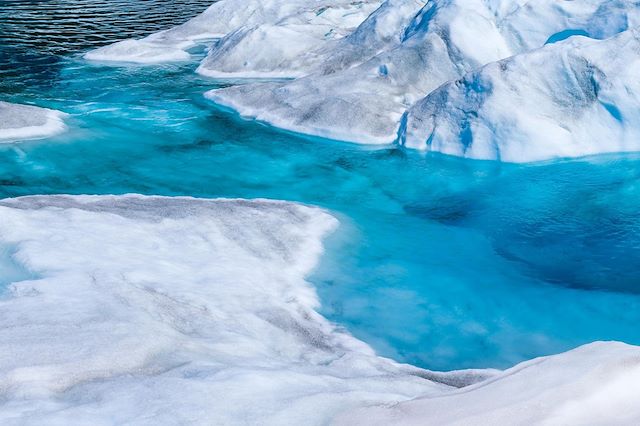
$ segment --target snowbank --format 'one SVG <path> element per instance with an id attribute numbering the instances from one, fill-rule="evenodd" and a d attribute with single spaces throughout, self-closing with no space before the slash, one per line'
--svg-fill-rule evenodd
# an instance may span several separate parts
<path id="1" fill-rule="evenodd" d="M 619 343 L 600 343 L 588 345 L 560 355 L 536 359 L 520 364 L 485 382 L 436 398 L 425 398 L 395 405 L 372 406 L 346 414 L 334 423 L 349 425 L 449 425 L 637 425 L 640 418 L 640 405 L 636 402 L 640 389 L 640 348 Z"/>
<path id="2" fill-rule="evenodd" d="M 367 0 L 355 2 L 351 0 L 286 0 L 220 0 L 196 17 L 177 27 L 157 33 L 139 40 L 126 40 L 88 52 L 84 57 L 90 60 L 147 63 L 189 60 L 188 49 L 196 45 L 198 41 L 226 37 L 213 50 L 209 61 L 214 62 L 223 55 L 227 56 L 223 65 L 227 68 L 240 65 L 247 69 L 244 74 L 250 75 L 252 67 L 257 70 L 265 66 L 274 66 L 274 62 L 289 60 L 327 41 L 344 36 L 359 24 L 380 4 L 381 0 Z M 201 68 L 202 74 L 215 74 L 207 66 Z M 216 71 L 222 74 L 226 72 L 224 67 Z M 252 61 L 245 65 L 243 61 Z"/>
<path id="3" fill-rule="evenodd" d="M 640 348 L 613 343 L 590 345 L 562 355 L 530 361 L 501 373 L 491 370 L 438 373 L 398 364 L 375 355 L 369 347 L 319 316 L 316 292 L 304 279 L 322 253 L 321 237 L 336 227 L 336 220 L 323 210 L 284 202 L 126 196 L 37 196 L 0 201 L 0 246 L 12 248 L 0 261 L 23 280 L 9 284 L 0 300 L 0 421 L 3 425 L 78 424 L 325 424 L 336 421 L 348 424 L 469 424 L 530 424 L 533 419 L 555 424 L 620 424 L 640 418 L 636 400 L 640 379 Z"/>
<path id="4" fill-rule="evenodd" d="M 317 12 L 318 5 L 311 4 L 304 12 L 284 19 L 275 24 L 262 25 L 233 32 L 211 48 L 207 57 L 201 64 L 197 71 L 203 75 L 220 78 L 289 78 L 298 77 L 320 70 L 328 73 L 360 63 L 392 45 L 399 43 L 401 22 L 414 16 L 423 5 L 423 1 L 390 0 L 374 11 L 381 1 L 357 2 L 332 2 L 336 5 L 321 7 L 322 13 Z"/>
<path id="5" fill-rule="evenodd" d="M 438 89 L 410 109 L 400 139 L 405 146 L 480 159 L 495 159 L 512 162 L 532 161 L 560 157 L 569 157 L 611 152 L 640 150 L 640 83 L 637 78 L 640 73 L 640 31 L 629 30 L 616 37 L 603 41 L 579 37 L 488 65 Z"/>
<path id="6" fill-rule="evenodd" d="M 35 139 L 47 137 L 55 135 L 64 131 L 66 127 L 63 121 L 65 114 L 59 111 L 27 105 L 9 103 L 0 101 L 0 142 L 12 141 L 26 139 Z"/>
<path id="7" fill-rule="evenodd" d="M 433 0 L 428 2 L 417 15 L 410 15 L 396 23 L 401 43 L 387 46 L 384 51 L 358 65 L 333 72 L 317 72 L 291 82 L 274 84 L 257 83 L 209 91 L 207 96 L 215 102 L 233 108 L 244 116 L 256 118 L 282 128 L 302 133 L 361 143 L 392 143 L 396 138 L 404 112 L 425 96 L 447 81 L 454 80 L 487 64 L 549 44 L 555 44 L 572 35 L 586 34 L 594 38 L 607 38 L 640 23 L 640 11 L 633 3 L 615 0 L 592 0 L 581 2 L 542 0 L 535 1 Z"/>
<path id="8" fill-rule="evenodd" d="M 0 392 L 3 402 L 0 408 L 0 424 L 13 424 L 267 424 L 321 424 L 341 410 L 369 401 L 398 402 L 418 395 L 438 393 L 451 387 L 418 377 L 428 372 L 376 357 L 369 347 L 336 328 L 314 311 L 319 304 L 314 290 L 304 279 L 322 251 L 320 238 L 336 226 L 336 220 L 321 210 L 285 202 L 146 197 L 138 196 L 106 197 L 39 196 L 0 201 L 0 244 L 11 248 L 13 262 L 35 279 L 13 283 L 0 300 Z"/>

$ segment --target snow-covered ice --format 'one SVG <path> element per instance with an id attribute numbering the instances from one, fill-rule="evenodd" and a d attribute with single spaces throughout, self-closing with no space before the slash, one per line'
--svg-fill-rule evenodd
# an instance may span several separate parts
<path id="1" fill-rule="evenodd" d="M 640 348 L 614 343 L 596 343 L 565 354 L 530 361 L 506 371 L 482 370 L 441 373 L 431 372 L 377 357 L 369 347 L 317 314 L 318 300 L 313 288 L 304 280 L 322 252 L 321 238 L 337 226 L 336 219 L 320 209 L 285 202 L 128 196 L 35 196 L 0 201 L 0 246 L 11 247 L 10 256 L 0 260 L 21 272 L 22 280 L 9 285 L 0 299 L 0 421 L 3 425 L 48 424 L 325 424 L 335 421 L 347 424 L 398 423 L 439 424 L 529 424 L 531 419 L 554 424 L 575 420 L 583 424 L 602 424 L 603 419 L 613 419 L 620 425 L 640 417 L 635 399 L 640 381 Z"/>
<path id="2" fill-rule="evenodd" d="M 571 73 L 572 65 L 563 61 L 554 45 L 573 46 L 576 39 L 607 40 L 625 32 L 633 33 L 640 23 L 640 9 L 633 0 L 587 0 L 578 2 L 565 0 L 383 0 L 261 1 L 221 0 L 185 24 L 138 40 L 127 40 L 86 53 L 87 59 L 141 62 L 157 62 L 189 59 L 188 49 L 201 39 L 218 38 L 196 71 L 214 78 L 252 79 L 296 78 L 292 81 L 261 81 L 208 91 L 207 98 L 242 114 L 290 131 L 356 143 L 385 144 L 406 140 L 405 146 L 479 158 L 524 161 L 638 149 L 634 143 L 637 123 L 626 119 L 616 126 L 609 122 L 619 111 L 609 102 L 603 99 L 603 108 L 611 113 L 583 117 L 584 121 L 599 120 L 592 127 L 624 134 L 623 138 L 610 143 L 598 132 L 598 137 L 575 126 L 559 124 L 563 130 L 540 137 L 544 130 L 553 127 L 540 127 L 526 141 L 510 134 L 511 124 L 498 123 L 502 146 L 489 148 L 478 142 L 468 151 L 467 131 L 454 132 L 470 123 L 447 104 L 434 105 L 443 90 L 428 96 L 445 83 L 458 80 L 469 73 L 489 72 L 493 65 L 479 71 L 481 67 L 544 47 L 546 58 L 544 66 L 554 70 L 553 94 L 535 97 L 550 107 L 543 114 L 550 114 L 567 106 L 553 104 L 560 98 L 570 98 L 575 87 L 561 75 Z M 440 133 L 447 140 L 435 143 L 421 138 L 432 133 L 430 127 L 418 128 L 424 120 L 419 115 L 428 103 L 426 114 L 438 113 L 428 120 L 449 124 Z M 540 113 L 518 108 L 518 96 L 508 96 L 506 88 L 500 99 L 502 109 L 517 110 L 519 116 Z M 626 87 L 619 74 L 607 74 L 607 84 Z M 632 91 L 625 101 L 632 110 L 637 103 Z M 516 80 L 513 72 L 510 84 L 531 83 L 524 78 Z M 553 77 L 544 71 L 537 70 L 548 82 Z M 500 90 L 491 95 L 497 103 Z M 609 48 L 626 48 L 610 43 Z M 617 55 L 630 53 L 628 48 Z"/>
<path id="3" fill-rule="evenodd" d="M 401 142 L 410 147 L 481 159 L 498 159 L 511 162 L 533 161 L 559 157 L 569 157 L 602 153 L 640 150 L 640 31 L 632 29 L 612 38 L 602 41 L 579 37 L 493 63 L 439 88 L 409 110 L 401 135 Z"/>
<path id="4" fill-rule="evenodd" d="M 215 3 L 200 15 L 177 27 L 154 34 L 139 40 L 126 40 L 88 52 L 84 57 L 91 60 L 148 63 L 187 60 L 190 56 L 187 50 L 203 40 L 223 38 L 213 49 L 209 62 L 222 61 L 216 73 L 225 75 L 230 68 L 243 67 L 245 76 L 265 72 L 265 67 L 272 68 L 324 43 L 344 36 L 350 32 L 380 4 L 382 0 L 367 0 L 355 2 L 351 0 L 267 0 L 222 0 Z M 214 71 L 205 66 L 200 69 L 203 74 L 214 74 Z M 270 74 L 278 74 L 272 69 Z"/>
<path id="5" fill-rule="evenodd" d="M 637 425 L 640 418 L 640 405 L 637 398 L 640 393 L 640 348 L 612 342 L 597 342 L 559 355 L 531 360 L 520 364 L 484 382 L 435 398 L 421 398 L 408 402 L 384 406 L 373 406 L 347 413 L 337 420 L 335 424 L 352 425 L 358 424 L 377 425 L 439 425 L 624 425 Z"/>
<path id="6" fill-rule="evenodd" d="M 587 35 L 598 40 L 610 37 L 631 28 L 640 21 L 640 12 L 634 2 L 615 0 L 595 0 L 580 2 L 541 0 L 531 2 L 474 0 L 454 1 L 431 0 L 418 13 L 398 22 L 397 33 L 401 35 L 401 44 L 387 46 L 384 51 L 358 65 L 333 72 L 316 72 L 291 82 L 281 83 L 257 83 L 214 90 L 206 94 L 213 101 L 236 110 L 242 115 L 259 119 L 278 127 L 302 133 L 361 143 L 390 143 L 395 140 L 405 111 L 425 96 L 447 81 L 454 80 L 487 64 L 546 45 L 555 44 L 572 35 Z M 557 87 L 567 93 L 572 87 Z"/>
<path id="7" fill-rule="evenodd" d="M 17 104 L 0 101 L 0 142 L 7 142 L 26 139 L 37 139 L 52 136 L 62 132 L 66 129 L 63 119 L 65 114 L 59 111 L 29 105 Z"/>
<path id="8" fill-rule="evenodd" d="M 303 12 L 284 19 L 275 24 L 267 24 L 239 30 L 232 33 L 213 46 L 197 71 L 203 75 L 221 78 L 290 78 L 303 76 L 315 71 L 332 72 L 360 63 L 392 45 L 399 44 L 401 35 L 398 30 L 402 25 L 402 21 L 415 15 L 425 2 L 418 0 L 390 0 L 375 10 L 380 1 L 372 1 L 364 3 L 344 2 L 329 6 L 321 6 L 322 13 L 315 12 L 320 7 L 312 2 Z"/>
<path id="9" fill-rule="evenodd" d="M 370 401 L 398 402 L 422 394 L 434 394 L 450 387 L 421 378 L 428 372 L 375 356 L 369 347 L 336 328 L 314 311 L 319 302 L 313 288 L 303 280 L 322 252 L 321 237 L 336 227 L 337 220 L 322 210 L 283 202 L 123 196 L 115 197 L 38 196 L 0 201 L 0 245 L 12 248 L 12 262 L 35 278 L 11 284 L 0 302 L 0 393 L 0 424 L 13 424 L 161 424 L 320 424 L 341 410 Z M 450 376 L 454 383 L 464 376 Z"/>

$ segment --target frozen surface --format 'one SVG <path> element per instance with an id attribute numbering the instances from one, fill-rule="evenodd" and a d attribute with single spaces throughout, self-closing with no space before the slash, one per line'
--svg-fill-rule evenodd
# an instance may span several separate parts
<path id="1" fill-rule="evenodd" d="M 438 89 L 409 110 L 400 140 L 408 147 L 437 151 L 466 157 L 517 162 L 541 160 L 556 157 L 568 157 L 602 153 L 640 150 L 640 86 L 637 77 L 640 73 L 640 33 L 634 29 L 604 41 L 593 40 L 585 37 L 574 38 L 488 65 Z"/>
<path id="2" fill-rule="evenodd" d="M 331 6 L 319 6 L 313 3 L 299 13 L 275 24 L 271 23 L 235 31 L 212 47 L 207 57 L 198 68 L 199 73 L 213 77 L 256 78 L 289 77 L 300 77 L 315 71 L 332 72 L 360 63 L 391 46 L 399 44 L 402 33 L 397 30 L 418 12 L 425 2 L 418 0 L 390 0 L 374 11 L 381 2 L 336 2 Z"/>
<path id="3" fill-rule="evenodd" d="M 577 35 L 587 35 L 593 38 L 607 38 L 638 24 L 639 11 L 634 2 L 597 0 L 583 2 L 542 0 L 536 1 L 488 1 L 484 0 L 444 1 L 429 1 L 416 15 L 409 14 L 395 23 L 400 44 L 390 43 L 378 54 L 358 65 L 338 70 L 321 70 L 289 83 L 258 83 L 215 90 L 206 95 L 214 101 L 237 110 L 242 116 L 253 117 L 279 127 L 298 132 L 360 143 L 390 143 L 395 140 L 405 111 L 439 86 L 487 64 Z M 360 27 L 357 32 L 362 35 L 371 28 Z M 405 0 L 404 5 L 415 4 L 412 0 Z M 363 49 L 368 43 L 363 36 Z M 561 87 L 565 92 L 572 88 Z"/>
<path id="4" fill-rule="evenodd" d="M 13 247 L 11 258 L 34 278 L 9 285 L 8 294 L 0 302 L 0 386 L 3 401 L 0 410 L 2 424 L 197 424 L 325 424 L 336 419 L 347 424 L 414 422 L 422 424 L 464 423 L 487 424 L 539 421 L 599 424 L 609 418 L 621 425 L 638 418 L 637 396 L 640 370 L 640 349 L 616 343 L 596 343 L 559 356 L 533 360 L 501 373 L 492 370 L 434 373 L 378 357 L 367 346 L 331 324 L 317 313 L 318 303 L 314 290 L 303 280 L 322 252 L 321 237 L 336 227 L 336 220 L 322 210 L 284 202 L 129 196 L 37 196 L 0 201 L 2 245 Z"/>
<path id="5" fill-rule="evenodd" d="M 48 137 L 63 132 L 66 128 L 63 119 L 66 114 L 54 110 L 27 105 L 9 103 L 0 101 L 0 142 L 4 142 L 25 139 L 34 139 Z"/>
<path id="6" fill-rule="evenodd" d="M 14 247 L 12 258 L 39 279 L 12 284 L 1 303 L 0 338 L 0 423 L 5 424 L 61 424 L 73 419 L 74 424 L 159 424 L 275 424 L 292 423 L 319 424 L 338 411 L 368 401 L 398 402 L 420 394 L 433 394 L 451 387 L 420 378 L 428 372 L 375 356 L 369 347 L 340 331 L 315 312 L 318 302 L 314 290 L 303 280 L 322 251 L 320 238 L 336 226 L 336 220 L 321 210 L 288 203 L 264 201 L 174 199 L 135 196 L 109 197 L 42 196 L 0 201 L 2 244 Z M 485 376 L 472 372 L 450 377 L 454 385 Z"/>
<path id="7" fill-rule="evenodd" d="M 204 66 L 200 71 L 205 74 L 226 74 L 232 69 L 236 72 L 239 65 L 245 69 L 244 74 L 263 73 L 269 69 L 273 75 L 275 67 L 327 42 L 345 35 L 356 27 L 380 4 L 380 0 L 353 1 L 349 0 L 287 0 L 222 0 L 215 3 L 204 12 L 180 26 L 137 40 L 126 40 L 88 52 L 85 57 L 91 60 L 147 63 L 185 60 L 189 58 L 188 50 L 199 41 L 224 37 L 213 49 L 209 62 L 214 63 L 218 60 L 221 68 L 214 70 Z"/>
<path id="8" fill-rule="evenodd" d="M 347 425 L 363 424 L 372 425 L 552 425 L 636 425 L 640 417 L 640 406 L 637 402 L 637 396 L 640 391 L 640 351 L 637 347 L 616 343 L 594 343 L 560 355 L 532 360 L 518 365 L 487 381 L 438 398 L 426 398 L 389 406 L 370 407 L 344 415 L 335 423 Z"/>

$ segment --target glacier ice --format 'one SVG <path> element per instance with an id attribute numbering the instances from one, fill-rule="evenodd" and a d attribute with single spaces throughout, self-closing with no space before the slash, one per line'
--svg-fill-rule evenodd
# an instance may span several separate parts
<path id="1" fill-rule="evenodd" d="M 580 2 L 547 0 L 531 1 L 443 1 L 433 0 L 428 2 L 417 15 L 397 28 L 402 41 L 362 63 L 333 72 L 315 72 L 291 82 L 281 83 L 256 83 L 214 90 L 206 94 L 213 101 L 236 110 L 242 115 L 256 118 L 282 128 L 303 133 L 359 143 L 390 143 L 396 140 L 405 111 L 445 82 L 454 80 L 487 64 L 546 45 L 550 46 L 571 35 L 587 34 L 593 39 L 604 39 L 629 29 L 638 24 L 640 12 L 634 2 L 615 0 L 595 0 Z M 522 156 L 521 161 L 530 160 Z"/>
<path id="2" fill-rule="evenodd" d="M 9 285 L 0 301 L 0 394 L 0 423 L 5 424 L 262 424 L 393 423 L 448 424 L 455 423 L 491 424 L 536 419 L 554 424 L 576 419 L 586 424 L 601 424 L 603 418 L 625 421 L 640 415 L 636 401 L 640 370 L 640 348 L 614 343 L 595 343 L 565 354 L 529 361 L 505 371 L 473 370 L 445 373 L 431 372 L 377 357 L 370 348 L 317 314 L 318 300 L 313 288 L 304 280 L 322 252 L 321 238 L 337 226 L 335 218 L 318 208 L 267 200 L 215 200 L 128 195 L 124 196 L 34 196 L 0 201 L 0 244 L 12 247 L 10 259 L 29 275 Z"/>
<path id="3" fill-rule="evenodd" d="M 88 59 L 142 62 L 155 62 L 189 59 L 187 51 L 199 39 L 218 38 L 196 71 L 213 78 L 254 79 L 296 78 L 292 81 L 261 81 L 208 91 L 206 97 L 244 115 L 290 131 L 357 143 L 386 144 L 401 141 L 408 147 L 437 150 L 451 154 L 508 161 L 530 161 L 562 156 L 636 149 L 629 141 L 634 131 L 604 122 L 598 125 L 624 134 L 628 140 L 611 143 L 582 141 L 570 147 L 564 141 L 548 142 L 558 134 L 526 140 L 528 147 L 522 148 L 522 141 L 501 148 L 502 155 L 474 152 L 482 149 L 477 142 L 475 150 L 452 149 L 467 144 L 468 131 L 446 134 L 448 149 L 439 149 L 430 140 L 420 140 L 431 128 L 417 129 L 421 122 L 418 111 L 428 102 L 434 103 L 437 97 L 429 95 L 445 83 L 456 81 L 486 65 L 542 48 L 555 52 L 554 45 L 572 43 L 577 39 L 606 40 L 631 31 L 640 24 L 640 8 L 631 0 L 587 0 L 578 2 L 566 0 L 377 0 L 354 2 L 347 0 L 306 1 L 298 0 L 260 2 L 256 1 L 221 0 L 187 23 L 139 40 L 127 40 L 86 53 Z M 443 104 L 434 119 L 444 123 L 461 116 Z M 573 86 L 555 87 L 569 97 Z M 504 96 L 504 105 L 518 102 L 517 98 Z M 576 142 L 585 132 L 577 132 L 567 137 Z M 518 110 L 519 115 L 535 115 L 537 111 Z M 506 136 L 509 125 L 500 124 Z M 615 116 L 617 109 L 604 106 Z M 571 66 L 561 62 L 550 67 Z M 464 127 L 468 121 L 451 125 Z"/>
<path id="4" fill-rule="evenodd" d="M 597 342 L 559 355 L 535 359 L 518 365 L 489 380 L 437 398 L 419 398 L 408 402 L 384 406 L 372 406 L 346 413 L 333 423 L 345 425 L 365 424 L 362 419 L 367 419 L 367 425 L 511 425 L 636 425 L 640 416 L 640 408 L 637 402 L 637 396 L 640 391 L 640 353 L 637 347 L 611 342 Z"/>
<path id="5" fill-rule="evenodd" d="M 17 140 L 42 138 L 52 136 L 62 132 L 66 129 L 63 119 L 65 114 L 59 111 L 29 105 L 17 104 L 0 101 L 0 142 L 8 142 Z"/>
<path id="6" fill-rule="evenodd" d="M 444 84 L 408 110 L 400 139 L 405 146 L 480 159 L 495 159 L 512 162 L 543 160 L 555 157 L 568 157 L 610 152 L 640 150 L 640 84 L 637 77 L 640 73 L 640 31 L 632 29 L 612 38 L 602 41 L 579 37 L 490 64 L 455 81 Z"/>
<path id="7" fill-rule="evenodd" d="M 424 2 L 417 0 L 389 0 L 374 11 L 379 2 L 337 4 L 333 6 L 322 6 L 323 13 L 311 13 L 320 7 L 312 4 L 304 12 L 284 19 L 276 24 L 267 24 L 243 29 L 233 32 L 212 47 L 196 71 L 207 76 L 221 78 L 290 78 L 303 76 L 315 71 L 332 72 L 363 62 L 388 47 L 399 43 L 401 34 L 398 30 L 403 22 L 415 15 Z"/>
<path id="8" fill-rule="evenodd" d="M 337 412 L 368 400 L 394 402 L 451 387 L 419 377 L 429 372 L 376 357 L 370 348 L 329 323 L 314 311 L 319 302 L 313 289 L 303 280 L 322 251 L 321 237 L 336 226 L 336 219 L 319 209 L 283 202 L 130 196 L 38 196 L 0 201 L 0 244 L 13 247 L 11 259 L 35 278 L 11 284 L 0 303 L 3 314 L 0 318 L 0 424 L 124 424 L 247 424 L 320 423 Z"/>
<path id="9" fill-rule="evenodd" d="M 188 50 L 201 40 L 223 38 L 213 49 L 209 61 L 214 62 L 222 55 L 227 56 L 221 66 L 234 67 L 247 61 L 245 75 L 251 75 L 251 67 L 273 66 L 280 62 L 290 60 L 308 50 L 317 47 L 326 41 L 339 38 L 352 30 L 380 4 L 381 0 L 365 0 L 361 1 L 341 0 L 308 1 L 304 0 L 223 0 L 216 2 L 201 14 L 181 25 L 138 40 L 126 40 L 88 52 L 84 57 L 89 60 L 148 63 L 189 60 Z M 205 74 L 214 74 L 204 66 L 200 71 Z M 223 67 L 217 73 L 226 74 Z"/>

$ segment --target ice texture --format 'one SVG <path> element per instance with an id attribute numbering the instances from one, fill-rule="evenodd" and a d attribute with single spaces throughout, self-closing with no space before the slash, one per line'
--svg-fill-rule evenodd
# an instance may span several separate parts
<path id="1" fill-rule="evenodd" d="M 400 34 L 398 30 L 407 19 L 413 17 L 425 3 L 419 0 L 390 0 L 375 10 L 380 1 L 335 3 L 331 6 L 318 6 L 312 2 L 303 12 L 284 19 L 275 24 L 271 23 L 243 29 L 233 32 L 212 47 L 197 71 L 203 75 L 220 78 L 290 78 L 303 76 L 315 71 L 332 72 L 360 63 L 387 48 L 400 42 Z"/>
<path id="2" fill-rule="evenodd" d="M 640 406 L 637 402 L 637 396 L 640 391 L 640 352 L 638 347 L 617 343 L 597 342 L 557 356 L 535 359 L 518 365 L 487 381 L 438 398 L 424 398 L 389 406 L 373 406 L 347 413 L 337 420 L 334 424 L 351 425 L 439 425 L 634 425 L 638 424 L 640 417 Z"/>
<path id="3" fill-rule="evenodd" d="M 640 32 L 633 28 L 615 37 L 602 41 L 579 37 L 490 64 L 436 90 L 409 110 L 401 135 L 401 141 L 406 146 L 419 149 L 427 149 L 465 157 L 515 162 L 542 160 L 557 157 L 570 157 L 602 153 L 640 150 Z"/>
<path id="4" fill-rule="evenodd" d="M 4 425 L 81 424 L 188 424 L 263 425 L 344 423 L 354 425 L 410 423 L 430 424 L 530 424 L 533 419 L 553 424 L 604 424 L 608 418 L 621 425 L 640 418 L 639 406 L 635 404 L 640 380 L 640 348 L 614 343 L 593 344 L 565 354 L 526 362 L 507 371 L 471 370 L 446 373 L 431 372 L 376 356 L 369 347 L 318 315 L 316 291 L 304 280 L 322 252 L 321 238 L 336 227 L 337 221 L 324 210 L 291 203 L 263 200 L 217 200 L 131 196 L 34 196 L 0 201 L 0 246 L 12 248 L 0 262 L 12 264 L 21 271 L 0 299 L 0 422 Z"/>
<path id="5" fill-rule="evenodd" d="M 571 73 L 574 65 L 563 61 L 555 45 L 570 49 L 580 39 L 609 40 L 624 32 L 633 33 L 640 23 L 640 9 L 634 0 L 532 0 L 371 0 L 354 2 L 350 0 L 280 0 L 260 1 L 221 0 L 185 24 L 138 40 L 127 40 L 86 53 L 87 59 L 141 62 L 157 62 L 189 59 L 188 49 L 201 39 L 221 38 L 212 45 L 196 71 L 211 78 L 258 79 L 262 81 L 211 90 L 206 95 L 210 100 L 235 110 L 243 116 L 257 119 L 290 131 L 357 143 L 379 144 L 402 143 L 408 147 L 436 150 L 456 155 L 506 161 L 532 161 L 563 156 L 573 156 L 638 149 L 634 143 L 637 123 L 625 117 L 616 124 L 609 121 L 622 113 L 617 106 L 603 99 L 603 108 L 611 114 L 596 114 L 583 120 L 599 120 L 593 127 L 610 130 L 624 137 L 610 144 L 579 127 L 561 124 L 544 127 L 522 139 L 520 134 L 529 131 L 518 127 L 511 147 L 509 130 L 514 126 L 527 125 L 520 117 L 541 115 L 530 96 L 528 109 L 520 108 L 517 90 L 496 90 L 492 95 L 482 94 L 506 111 L 509 106 L 518 111 L 518 117 L 490 124 L 501 129 L 491 137 L 504 137 L 491 148 L 479 140 L 490 136 L 473 135 L 477 140 L 470 149 L 468 126 L 475 125 L 460 111 L 452 110 L 447 102 L 456 95 L 444 96 L 442 86 L 494 68 L 484 66 L 543 48 L 547 58 L 541 66 L 548 67 L 559 80 L 552 82 L 547 70 L 531 69 L 554 86 L 554 92 L 534 97 L 547 106 L 544 115 L 570 109 L 567 105 L 554 105 L 560 98 L 569 102 L 575 87 L 563 77 Z M 619 72 L 606 75 L 606 84 L 627 88 Z M 519 82 L 515 71 L 510 74 L 512 84 L 536 84 L 524 78 L 524 68 Z M 620 93 L 630 110 L 637 104 L 635 95 Z M 441 122 L 442 131 L 432 132 L 432 122 Z M 619 56 L 630 51 L 612 42 L 608 47 L 622 49 Z M 263 81 L 276 78 L 296 79 L 292 81 Z M 428 139 L 432 133 L 448 140 Z M 546 134 L 545 129 L 554 132 L 559 126 L 567 130 Z M 487 101 L 483 106 L 487 110 L 493 102 Z M 437 117 L 421 117 L 422 112 Z"/>
<path id="6" fill-rule="evenodd" d="M 317 313 L 318 300 L 313 288 L 303 280 L 322 252 L 321 237 L 336 227 L 337 221 L 323 210 L 284 202 L 149 197 L 133 196 L 38 196 L 0 201 L 0 245 L 12 247 L 12 261 L 36 278 L 12 283 L 0 301 L 0 424 L 22 424 L 322 424 L 337 412 L 368 401 L 397 402 L 419 395 L 434 394 L 453 387 L 423 378 L 428 372 L 375 356 L 371 348 L 332 325 Z M 485 377 L 486 373 L 460 375 L 432 375 L 457 385 Z"/>
<path id="7" fill-rule="evenodd" d="M 381 52 L 360 64 L 336 70 L 320 70 L 293 81 L 281 83 L 256 83 L 219 89 L 206 93 L 211 100 L 238 111 L 241 115 L 258 119 L 288 130 L 358 143 L 391 143 L 396 141 L 406 110 L 447 81 L 455 80 L 487 64 L 546 45 L 550 46 L 584 34 L 595 39 L 604 39 L 625 31 L 640 23 L 640 10 L 635 2 L 615 0 L 562 1 L 552 0 L 525 1 L 451 0 L 431 0 L 407 21 L 399 20 L 397 31 L 401 42 L 396 45 L 390 44 Z M 573 88 L 557 86 L 566 93 Z M 356 32 L 365 31 L 362 26 Z"/>
<path id="8" fill-rule="evenodd" d="M 181 25 L 138 40 L 126 40 L 88 52 L 85 56 L 88 60 L 148 63 L 189 60 L 188 50 L 202 40 L 223 38 L 213 49 L 208 62 L 220 61 L 221 68 L 214 71 L 205 66 L 200 69 L 203 74 L 226 74 L 229 68 L 240 66 L 245 68 L 244 75 L 249 76 L 254 72 L 264 73 L 264 67 L 272 68 L 324 43 L 348 34 L 380 4 L 381 0 L 354 1 L 350 0 L 267 0 L 220 0 L 196 17 Z"/>
<path id="9" fill-rule="evenodd" d="M 66 129 L 63 119 L 65 114 L 59 111 L 29 105 L 17 104 L 0 101 L 0 142 L 9 142 L 18 140 L 43 138 L 55 135 L 62 132 Z"/>

